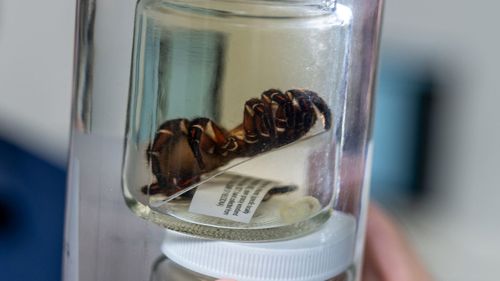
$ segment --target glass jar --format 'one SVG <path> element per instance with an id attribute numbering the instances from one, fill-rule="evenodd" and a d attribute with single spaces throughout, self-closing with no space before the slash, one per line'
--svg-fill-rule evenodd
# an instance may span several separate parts
<path id="1" fill-rule="evenodd" d="M 352 8 L 336 1 L 253 1 L 143 0 L 137 4 L 123 176 L 124 195 L 129 206 L 136 214 L 171 229 L 209 238 L 236 240 L 279 240 L 312 232 L 334 214 L 341 192 L 342 149 L 351 142 L 366 142 L 369 135 L 346 130 L 345 124 L 361 122 L 367 120 L 349 120 L 347 115 L 356 96 L 348 94 L 350 55 L 354 48 Z M 366 153 L 350 156 L 364 158 Z"/>
<path id="2" fill-rule="evenodd" d="M 352 250 L 353 264 L 357 267 L 361 258 L 367 205 L 371 143 L 371 114 L 381 13 L 381 0 L 271 0 L 79 0 L 77 6 L 74 88 L 67 200 L 64 269 L 64 280 L 145 280 L 150 276 L 152 263 L 159 256 L 165 228 L 199 237 L 237 242 L 285 240 L 315 232 L 332 219 L 345 216 L 352 218 L 355 226 L 355 242 Z"/>

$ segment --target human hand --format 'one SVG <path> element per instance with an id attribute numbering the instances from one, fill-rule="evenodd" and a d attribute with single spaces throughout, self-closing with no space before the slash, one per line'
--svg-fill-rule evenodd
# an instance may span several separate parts
<path id="1" fill-rule="evenodd" d="M 400 229 L 397 226 L 379 207 L 372 203 L 369 210 L 367 226 L 367 230 L 362 281 L 430 281 L 431 278 L 419 260 Z"/>

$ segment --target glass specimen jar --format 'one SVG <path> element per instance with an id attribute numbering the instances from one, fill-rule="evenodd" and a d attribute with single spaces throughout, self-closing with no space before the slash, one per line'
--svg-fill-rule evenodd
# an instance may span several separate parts
<path id="1" fill-rule="evenodd" d="M 331 221 L 346 217 L 354 224 L 354 243 L 350 244 L 349 258 L 355 276 L 361 260 L 369 190 L 371 143 L 371 115 L 381 13 L 381 0 L 77 0 L 74 84 L 64 255 L 64 280 L 149 280 L 151 267 L 161 252 L 165 228 L 196 237 L 235 243 L 250 242 L 280 243 L 313 234 Z"/>
<path id="2" fill-rule="evenodd" d="M 338 197 L 341 149 L 346 134 L 344 130 L 349 59 L 352 42 L 352 12 L 350 8 L 334 1 L 329 2 L 208 1 L 139 0 L 136 12 L 134 46 L 123 176 L 124 194 L 131 209 L 139 215 L 171 229 L 206 237 L 235 240 L 275 240 L 312 232 L 332 215 L 332 207 Z"/>

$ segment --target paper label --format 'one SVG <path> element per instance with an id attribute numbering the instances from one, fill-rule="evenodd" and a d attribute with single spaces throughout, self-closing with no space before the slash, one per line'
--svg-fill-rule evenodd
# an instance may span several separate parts
<path id="1" fill-rule="evenodd" d="M 269 190 L 278 185 L 279 183 L 267 180 L 238 175 L 232 174 L 225 174 L 199 186 L 192 199 L 189 210 L 190 212 L 217 217 L 244 223 L 249 223 L 253 216 L 257 208 L 260 204 Z"/>

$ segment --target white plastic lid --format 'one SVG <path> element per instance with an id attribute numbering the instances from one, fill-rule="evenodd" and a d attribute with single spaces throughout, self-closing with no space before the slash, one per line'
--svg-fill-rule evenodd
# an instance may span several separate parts
<path id="1" fill-rule="evenodd" d="M 355 242 L 355 220 L 353 216 L 338 212 L 334 212 L 331 218 L 317 231 L 306 236 L 290 240 L 260 243 L 241 243 L 201 239 L 191 236 L 168 230 L 162 248 L 163 253 L 174 262 L 186 268 L 204 275 L 216 278 L 229 278 L 241 281 L 283 280 L 292 281 L 323 281 L 333 277 L 343 272 L 352 264 Z"/>

